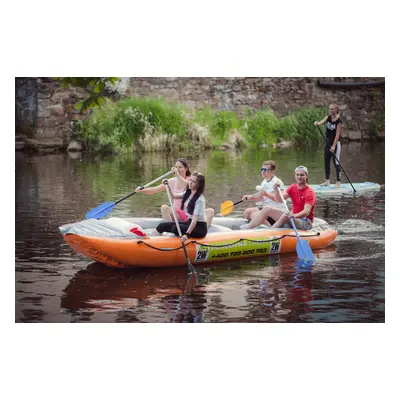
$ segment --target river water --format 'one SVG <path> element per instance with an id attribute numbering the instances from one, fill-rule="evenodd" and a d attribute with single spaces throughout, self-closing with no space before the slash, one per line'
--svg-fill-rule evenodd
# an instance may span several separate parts
<path id="1" fill-rule="evenodd" d="M 133 191 L 138 185 L 147 183 L 169 170 L 178 156 L 187 156 L 193 169 L 206 173 L 206 193 L 207 207 L 213 207 L 218 212 L 221 203 L 226 200 L 239 201 L 243 194 L 251 194 L 261 181 L 260 166 L 264 160 L 273 159 L 278 165 L 277 175 L 287 184 L 293 182 L 294 167 L 301 164 L 308 166 L 311 184 L 324 180 L 322 148 L 290 148 L 249 151 L 217 151 L 194 154 L 157 154 L 130 156 L 87 157 L 81 154 L 26 155 L 17 151 L 15 155 L 16 176 L 15 187 L 15 322 L 385 322 L 385 192 L 364 195 L 318 198 L 316 216 L 324 219 L 339 231 L 337 239 L 330 247 L 317 251 L 318 261 L 308 272 L 296 269 L 297 254 L 291 254 L 211 265 L 200 272 L 198 285 L 186 284 L 186 268 L 154 270 L 115 270 L 78 255 L 66 244 L 58 230 L 59 225 L 84 219 L 85 212 L 106 201 L 116 201 Z M 385 144 L 345 143 L 342 147 L 342 164 L 352 182 L 370 181 L 385 184 Z M 117 205 L 109 216 L 119 217 L 134 216 L 158 217 L 160 205 L 167 203 L 166 192 L 155 195 L 135 195 Z M 241 216 L 245 207 L 240 204 L 229 216 Z"/>

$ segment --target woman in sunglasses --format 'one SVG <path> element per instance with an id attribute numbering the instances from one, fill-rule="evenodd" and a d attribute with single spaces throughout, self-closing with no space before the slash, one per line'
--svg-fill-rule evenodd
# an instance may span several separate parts
<path id="1" fill-rule="evenodd" d="M 255 207 L 247 208 L 244 212 L 244 217 L 249 221 L 251 221 L 255 214 L 267 206 L 274 207 L 282 210 L 283 212 L 285 209 L 282 202 L 275 202 L 274 191 L 274 185 L 278 184 L 282 187 L 284 186 L 283 182 L 275 176 L 276 165 L 274 161 L 270 160 L 264 162 L 261 170 L 261 174 L 264 179 L 261 183 L 261 189 L 258 194 L 254 195 L 243 195 L 242 200 L 258 201 L 262 201 L 263 203 L 262 207 Z M 262 223 L 268 226 L 270 226 L 276 222 L 273 218 L 269 217 Z"/>
<path id="2" fill-rule="evenodd" d="M 188 187 L 183 195 L 175 193 L 171 191 L 173 197 L 182 199 L 181 209 L 188 217 L 187 221 L 183 222 L 179 222 L 180 229 L 182 233 L 181 242 L 183 242 L 190 237 L 197 238 L 205 237 L 207 233 L 207 225 L 205 217 L 205 206 L 206 202 L 203 194 L 205 189 L 205 179 L 204 175 L 198 172 L 194 171 L 188 180 Z M 178 230 L 175 222 L 169 221 L 171 222 L 163 222 L 158 225 L 153 233 L 155 235 L 160 235 L 164 232 L 171 232 L 178 236 L 179 236 Z M 166 179 L 162 184 L 169 185 L 168 181 Z"/>

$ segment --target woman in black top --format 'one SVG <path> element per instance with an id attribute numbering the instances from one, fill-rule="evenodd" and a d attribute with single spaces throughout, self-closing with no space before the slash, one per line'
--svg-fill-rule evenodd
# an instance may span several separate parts
<path id="1" fill-rule="evenodd" d="M 336 103 L 329 106 L 329 115 L 325 117 L 320 121 L 315 121 L 314 125 L 319 126 L 326 123 L 326 141 L 324 151 L 325 177 L 325 181 L 320 186 L 329 186 L 330 182 L 330 163 L 332 158 L 336 171 L 336 187 L 339 188 L 340 186 L 341 177 L 340 164 L 339 165 L 341 148 L 340 141 L 340 137 L 342 126 L 342 122 L 340 118 L 339 107 Z M 336 158 L 331 156 L 334 151 Z"/>

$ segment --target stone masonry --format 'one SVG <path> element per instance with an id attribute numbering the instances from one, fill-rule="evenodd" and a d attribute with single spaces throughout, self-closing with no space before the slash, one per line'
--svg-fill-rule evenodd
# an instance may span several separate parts
<path id="1" fill-rule="evenodd" d="M 257 110 L 268 105 L 279 117 L 300 108 L 327 107 L 331 103 L 339 104 L 342 118 L 345 124 L 342 135 L 343 139 L 356 140 L 366 140 L 370 138 L 368 132 L 371 122 L 385 113 L 385 86 L 350 88 L 323 88 L 318 85 L 318 81 L 356 82 L 367 82 L 383 80 L 385 78 L 289 78 L 234 77 L 222 78 L 162 78 L 142 78 L 122 78 L 128 81 L 124 96 L 139 96 L 162 97 L 171 102 L 182 103 L 191 108 L 203 107 L 206 103 L 219 110 L 231 110 L 241 113 L 244 109 Z M 66 150 L 73 134 L 71 122 L 82 117 L 73 108 L 73 104 L 85 97 L 85 91 L 80 88 L 61 88 L 60 83 L 50 78 L 16 78 L 16 138 L 23 136 L 25 141 L 32 147 L 45 148 L 49 146 Z M 384 138 L 384 131 L 379 135 Z"/>

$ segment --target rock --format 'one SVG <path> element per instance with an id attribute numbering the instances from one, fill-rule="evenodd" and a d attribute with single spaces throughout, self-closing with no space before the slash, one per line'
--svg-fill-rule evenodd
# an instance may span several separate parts
<path id="1" fill-rule="evenodd" d="M 28 138 L 26 139 L 26 143 L 27 147 L 33 150 L 59 150 L 64 149 L 67 147 L 66 146 L 61 138 L 55 138 L 57 137 L 49 139 L 47 138 L 39 139 L 34 139 Z"/>
<path id="2" fill-rule="evenodd" d="M 52 115 L 57 116 L 64 116 L 65 114 L 65 110 L 63 106 L 59 105 L 55 105 L 50 108 L 51 112 Z"/>
<path id="3" fill-rule="evenodd" d="M 70 142 L 67 149 L 68 152 L 78 152 L 82 151 L 83 147 L 82 143 L 74 140 Z"/>
<path id="4" fill-rule="evenodd" d="M 72 159 L 77 159 L 82 158 L 82 152 L 76 151 L 72 152 L 68 152 L 69 157 Z"/>
<path id="5" fill-rule="evenodd" d="M 235 147 L 231 144 L 226 142 L 222 144 L 219 148 L 219 149 L 223 150 L 232 149 Z"/>
<path id="6" fill-rule="evenodd" d="M 287 148 L 292 146 L 294 144 L 290 141 L 281 141 L 281 142 L 273 144 L 272 147 L 277 148 Z"/>
<path id="7" fill-rule="evenodd" d="M 348 138 L 351 140 L 361 140 L 362 136 L 362 135 L 361 131 L 357 130 L 358 131 L 348 131 Z"/>

